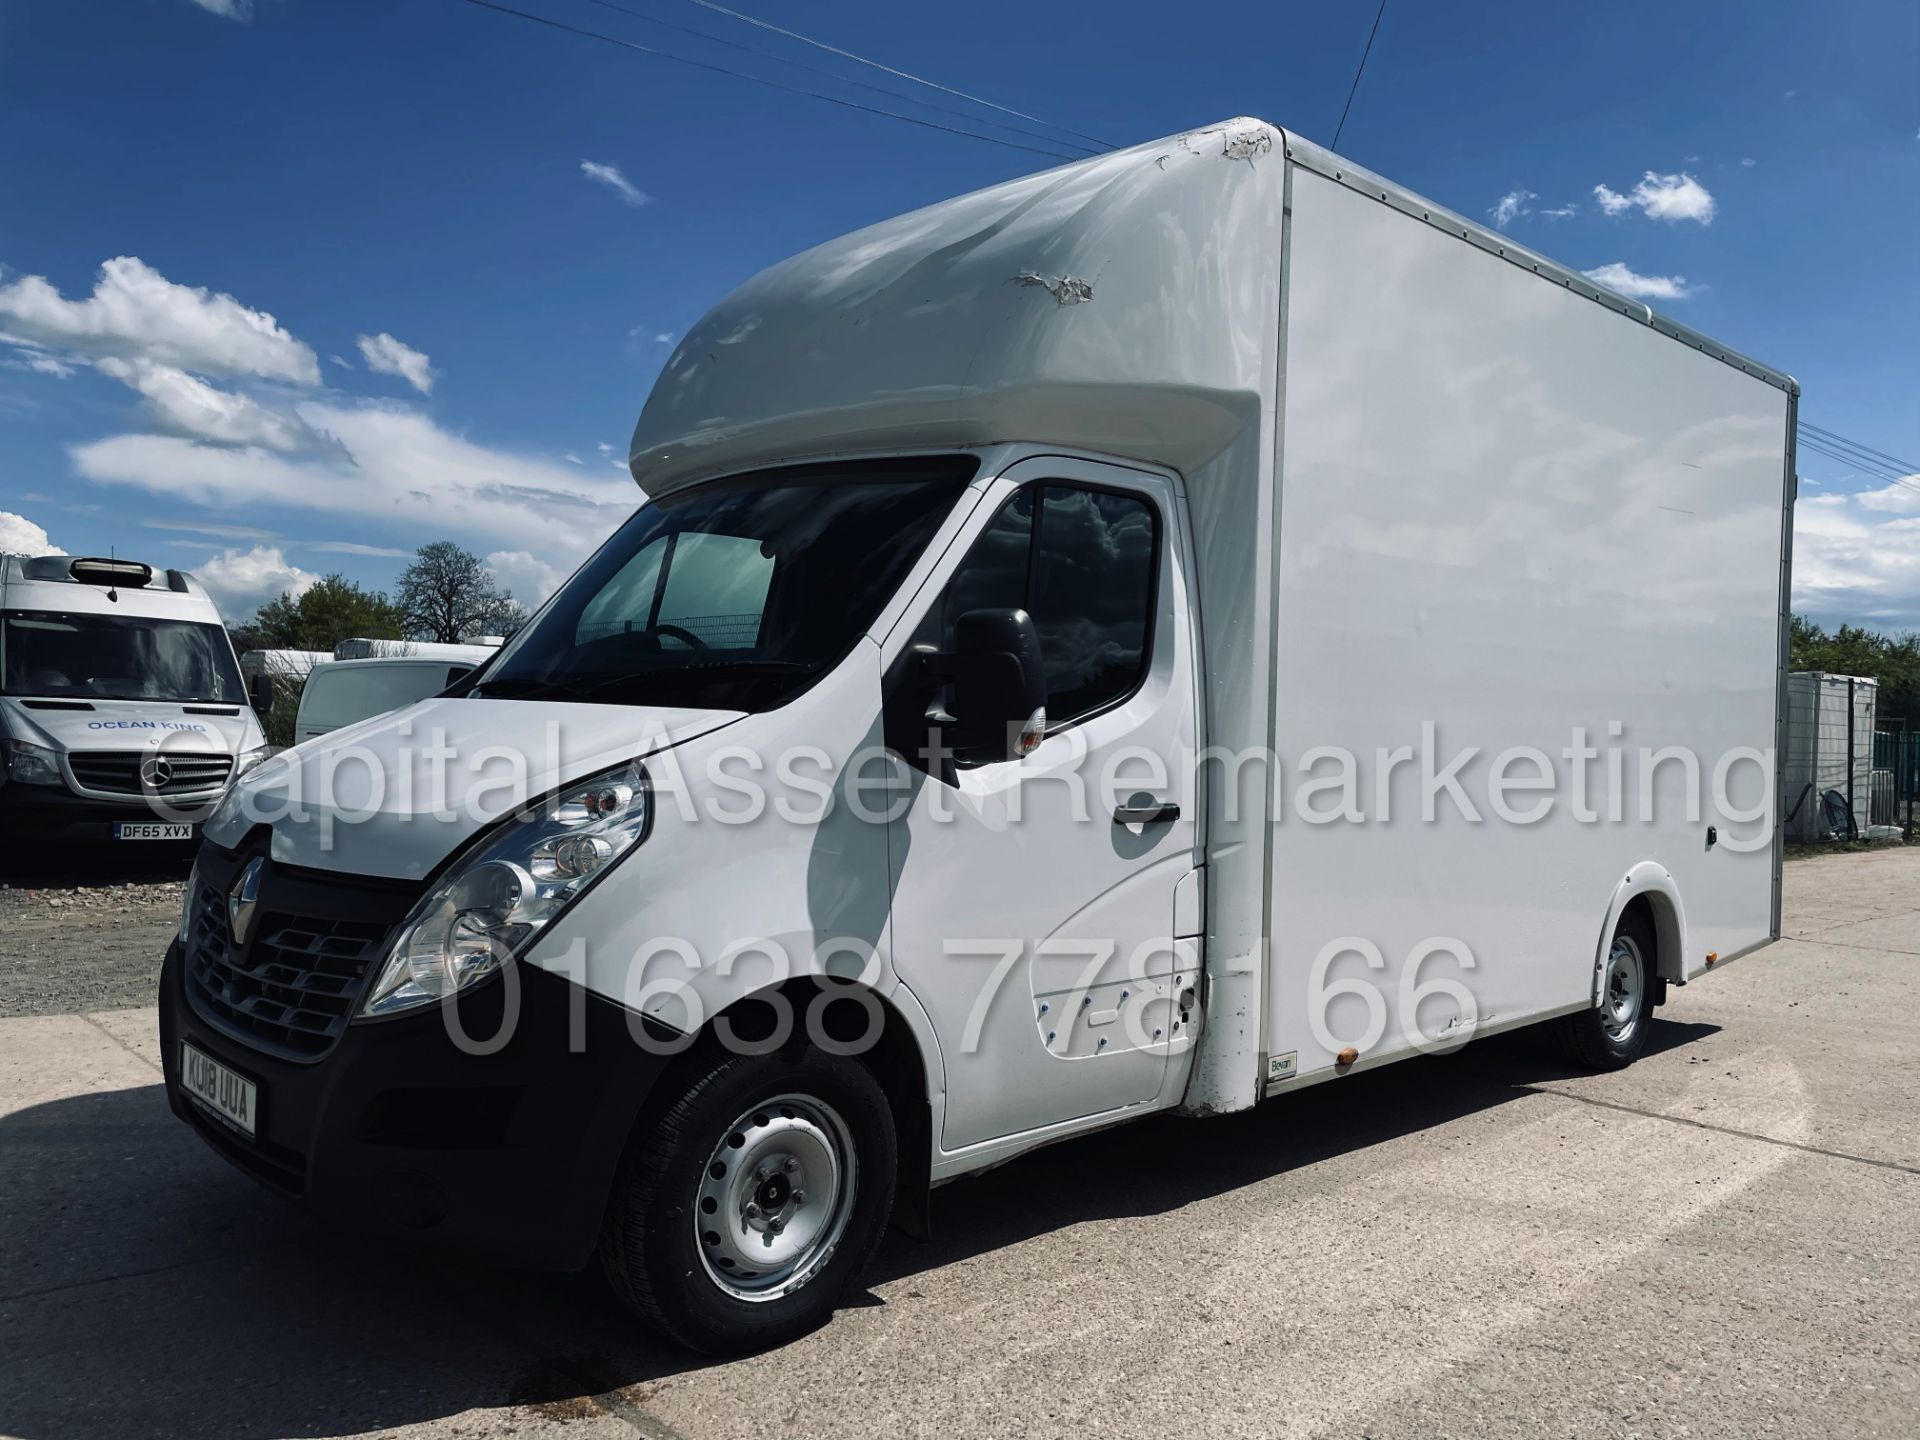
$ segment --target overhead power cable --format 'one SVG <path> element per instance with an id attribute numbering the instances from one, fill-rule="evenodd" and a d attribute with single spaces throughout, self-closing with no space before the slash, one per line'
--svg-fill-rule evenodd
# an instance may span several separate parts
<path id="1" fill-rule="evenodd" d="M 823 76 L 845 85 L 967 120 L 976 124 L 1056 145 L 1066 145 L 1093 154 L 1093 147 L 1053 135 L 991 120 L 960 108 L 918 98 L 894 89 L 854 79 L 829 68 L 782 54 L 775 50 L 728 39 L 705 30 L 673 21 L 609 0 L 585 0 L 590 4 L 714 44 Z"/>
<path id="2" fill-rule="evenodd" d="M 1798 444 L 1802 449 L 1821 456 L 1868 478 L 1920 492 L 1920 467 L 1834 432 L 1802 422 L 1798 428 Z"/>
<path id="3" fill-rule="evenodd" d="M 1331 148 L 1337 151 L 1341 134 L 1343 130 L 1381 22 L 1387 0 L 1380 0 L 1376 15 L 1335 131 Z M 704 0 L 696 0 L 697 4 Z"/>
<path id="4" fill-rule="evenodd" d="M 1885 464 L 1896 468 L 1904 474 L 1920 474 L 1920 466 L 1853 440 L 1836 432 L 1803 421 L 1798 425 L 1801 432 L 1844 447 Z"/>
<path id="5" fill-rule="evenodd" d="M 1809 432 L 1800 435 L 1799 440 L 1802 447 L 1834 459 L 1842 461 L 1859 470 L 1891 479 L 1902 478 L 1915 472 L 1903 467 L 1873 458 L 1847 445 L 1835 443 Z"/>
<path id="6" fill-rule="evenodd" d="M 646 45 L 489 0 L 461 0 L 467 4 L 646 55 L 836 105 L 869 114 L 890 118 L 931 130 L 965 137 L 1028 153 L 1068 161 L 1081 160 L 1084 156 L 1033 146 L 832 95 L 795 86 Z"/>
<path id="7" fill-rule="evenodd" d="M 883 72 L 1002 113 L 1061 131 L 1102 149 L 1115 149 L 1114 143 L 1041 120 L 1037 117 L 890 66 L 750 15 L 730 9 L 711 0 L 688 0 L 692 4 L 743 23 L 789 38 Z"/>

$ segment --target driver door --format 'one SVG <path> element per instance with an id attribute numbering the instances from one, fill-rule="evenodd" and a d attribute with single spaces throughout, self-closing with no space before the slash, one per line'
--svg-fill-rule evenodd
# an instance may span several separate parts
<path id="1" fill-rule="evenodd" d="M 933 1019 L 947 1078 L 941 1148 L 946 1152 L 1155 1100 L 1167 1079 L 1170 1047 L 1186 1045 L 1176 997 L 1196 979 L 1197 941 L 1175 941 L 1175 893 L 1200 860 L 1192 781 L 1197 745 L 1197 687 L 1183 511 L 1174 482 L 1158 474 L 1051 456 L 1019 463 L 993 484 L 947 580 L 895 633 L 889 651 L 920 643 L 948 649 L 954 619 L 971 608 L 1022 606 L 1034 617 L 1047 679 L 1047 736 L 1026 759 L 984 764 L 919 764 L 910 805 L 891 821 L 893 966 Z"/>

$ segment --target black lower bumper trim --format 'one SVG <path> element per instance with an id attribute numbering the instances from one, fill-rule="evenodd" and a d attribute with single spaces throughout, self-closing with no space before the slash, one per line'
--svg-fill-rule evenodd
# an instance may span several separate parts
<path id="1" fill-rule="evenodd" d="M 267 1054 L 206 1023 L 188 1002 L 178 944 L 167 955 L 161 981 L 160 1027 L 168 1097 L 173 1110 L 237 1168 L 310 1208 L 317 1216 L 397 1240 L 439 1242 L 500 1263 L 542 1269 L 578 1269 L 592 1255 L 621 1153 L 656 1079 L 672 1058 L 660 1045 L 637 1042 L 626 1011 L 532 965 L 475 987 L 452 1007 L 462 1032 L 483 1045 L 499 1035 L 510 992 L 518 991 L 518 1016 L 507 1039 L 491 1054 L 471 1054 L 456 1043 L 440 1007 L 393 1019 L 352 1025 L 325 1058 L 308 1062 Z M 180 1088 L 180 1046 L 183 1040 L 257 1085 L 256 1136 L 245 1137 Z M 648 1022 L 653 1040 L 673 1038 Z"/>

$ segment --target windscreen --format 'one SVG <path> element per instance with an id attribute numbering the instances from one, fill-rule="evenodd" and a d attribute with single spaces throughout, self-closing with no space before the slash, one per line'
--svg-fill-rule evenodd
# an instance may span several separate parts
<path id="1" fill-rule="evenodd" d="M 759 710 L 783 704 L 848 652 L 901 581 L 977 468 L 970 456 L 938 459 L 797 467 L 694 487 L 643 507 L 498 655 L 469 693 L 487 698 L 542 698 Z"/>
<path id="2" fill-rule="evenodd" d="M 0 692 L 19 696 L 241 704 L 245 691 L 225 632 L 217 625 L 156 618 L 43 611 L 10 611 L 0 617 Z"/>

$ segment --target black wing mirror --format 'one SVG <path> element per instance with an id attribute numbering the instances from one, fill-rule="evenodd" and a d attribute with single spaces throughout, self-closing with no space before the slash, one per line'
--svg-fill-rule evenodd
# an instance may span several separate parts
<path id="1" fill-rule="evenodd" d="M 252 677 L 248 692 L 250 706 L 257 715 L 264 717 L 270 715 L 274 707 L 276 699 L 276 689 L 273 678 L 269 673 L 261 672 Z"/>
<path id="2" fill-rule="evenodd" d="M 1045 735 L 1045 680 L 1037 631 L 1030 616 L 1022 609 L 978 609 L 961 615 L 955 623 L 954 649 L 944 652 L 924 652 L 920 661 L 924 675 L 937 683 L 951 683 L 950 715 L 939 718 L 947 746 L 973 760 L 1000 761 L 1020 758 L 1036 748 Z"/>

